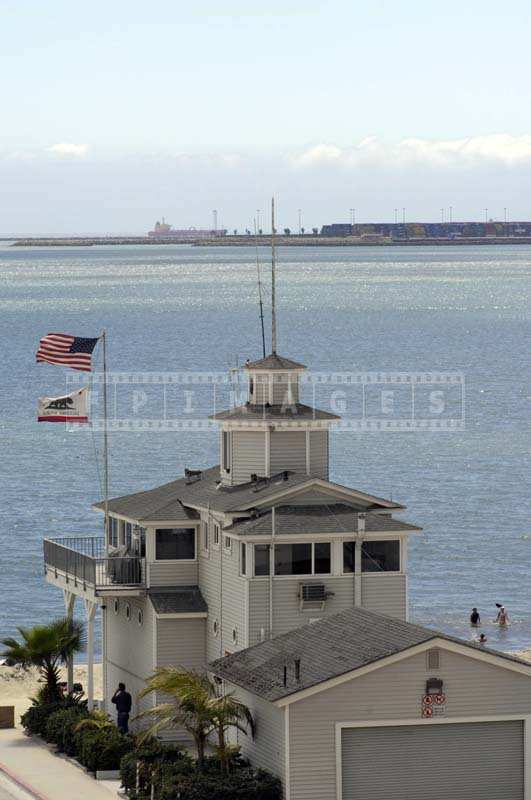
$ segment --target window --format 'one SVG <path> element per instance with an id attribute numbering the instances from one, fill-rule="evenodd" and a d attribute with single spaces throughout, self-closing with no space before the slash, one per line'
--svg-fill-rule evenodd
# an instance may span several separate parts
<path id="1" fill-rule="evenodd" d="M 118 535 L 119 521 L 113 517 L 108 517 L 108 544 L 113 547 L 118 547 Z"/>
<path id="2" fill-rule="evenodd" d="M 219 632 L 219 624 L 217 619 L 216 618 L 213 622 L 212 628 L 214 637 L 217 637 Z"/>
<path id="3" fill-rule="evenodd" d="M 144 558 L 146 554 L 146 529 L 142 527 L 136 526 L 137 544 L 137 552 L 140 557 Z"/>
<path id="4" fill-rule="evenodd" d="M 224 536 L 224 548 L 228 553 L 232 553 L 232 538 L 227 536 Z"/>
<path id="5" fill-rule="evenodd" d="M 130 551 L 132 547 L 132 533 L 133 525 L 128 522 L 124 522 L 124 532 L 125 544 L 127 551 Z"/>
<path id="6" fill-rule="evenodd" d="M 343 573 L 355 573 L 355 555 L 356 549 L 354 541 L 344 541 L 343 544 Z"/>
<path id="7" fill-rule="evenodd" d="M 233 644 L 237 644 L 238 639 L 238 635 L 237 628 L 235 627 L 233 627 L 232 632 L 232 642 Z"/>
<path id="8" fill-rule="evenodd" d="M 230 435 L 228 431 L 223 431 L 222 436 L 222 467 L 225 471 L 230 472 Z"/>
<path id="9" fill-rule="evenodd" d="M 156 560 L 195 560 L 195 529 L 191 528 L 173 528 L 171 529 L 156 529 Z"/>
<path id="10" fill-rule="evenodd" d="M 209 531 L 207 522 L 202 522 L 202 534 L 203 550 L 208 551 L 209 547 Z"/>
<path id="11" fill-rule="evenodd" d="M 246 548 L 246 544 L 242 542 L 240 545 L 240 574 L 244 576 L 247 574 L 246 563 L 247 559 Z"/>
<path id="12" fill-rule="evenodd" d="M 298 543 L 296 544 L 279 544 L 275 546 L 275 575 L 305 575 L 312 574 L 312 543 Z"/>
<path id="13" fill-rule="evenodd" d="M 328 575 L 331 571 L 331 546 L 329 542 L 324 543 L 314 543 L 314 574 Z"/>
<path id="14" fill-rule="evenodd" d="M 362 545 L 362 572 L 377 572 L 400 571 L 400 542 L 397 540 L 389 541 L 365 541 Z"/>
<path id="15" fill-rule="evenodd" d="M 118 615 L 119 613 L 120 606 L 119 605 L 119 600 L 116 598 L 115 597 L 113 604 L 113 609 L 115 614 Z"/>
<path id="16" fill-rule="evenodd" d="M 255 567 L 254 572 L 255 576 L 268 576 L 270 573 L 270 545 L 260 545 L 258 544 L 254 546 L 254 553 Z"/>
<path id="17" fill-rule="evenodd" d="M 249 393 L 251 397 L 253 396 L 254 392 L 254 379 L 251 377 L 250 376 L 249 383 Z"/>
<path id="18" fill-rule="evenodd" d="M 280 543 L 275 545 L 275 565 L 274 574 L 278 576 L 301 575 L 331 575 L 331 542 L 319 542 L 317 543 Z M 254 545 L 254 574 L 257 577 L 270 575 L 270 545 L 258 545 Z"/>
<path id="19" fill-rule="evenodd" d="M 128 602 L 125 606 L 125 616 L 127 620 L 130 620 L 131 616 L 131 608 L 129 603 Z"/>
<path id="20" fill-rule="evenodd" d="M 219 548 L 220 536 L 220 527 L 218 524 L 214 524 L 214 545 Z"/>
<path id="21" fill-rule="evenodd" d="M 139 626 L 142 626 L 143 624 L 143 612 L 140 608 L 137 613 L 137 621 Z"/>

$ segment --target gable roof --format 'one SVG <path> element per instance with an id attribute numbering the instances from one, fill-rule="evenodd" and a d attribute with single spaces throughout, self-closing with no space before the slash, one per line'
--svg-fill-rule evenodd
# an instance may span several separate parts
<path id="1" fill-rule="evenodd" d="M 244 366 L 244 368 L 250 370 L 293 370 L 306 369 L 306 366 L 287 358 L 274 353 L 273 353 L 263 358 L 254 362 L 248 361 Z"/>
<path id="2" fill-rule="evenodd" d="M 292 423 L 300 422 L 334 420 L 341 419 L 338 415 L 311 407 L 301 403 L 271 405 L 246 403 L 242 405 L 210 415 L 209 419 L 224 421 L 245 421 L 251 423 L 263 421 L 288 422 Z"/>
<path id="3" fill-rule="evenodd" d="M 456 643 L 482 655 L 486 653 L 526 666 L 531 678 L 531 665 L 518 658 L 451 637 L 430 629 L 356 607 L 325 618 L 213 662 L 210 667 L 216 675 L 269 701 L 274 702 L 367 666 L 399 653 L 405 653 L 413 647 L 436 640 Z M 293 664 L 296 659 L 300 660 L 300 680 L 295 680 Z M 284 686 L 284 665 L 288 665 L 288 681 Z"/>
<path id="4" fill-rule="evenodd" d="M 304 505 L 284 505 L 275 507 L 275 535 L 317 533 L 354 533 L 358 531 L 358 513 L 365 508 L 332 502 L 318 505 L 314 504 Z M 241 535 L 259 535 L 272 536 L 272 512 L 268 507 L 258 518 L 241 520 L 230 527 L 227 531 Z M 367 513 L 365 517 L 365 532 L 382 532 L 421 531 L 419 527 L 388 516 Z"/>
<path id="5" fill-rule="evenodd" d="M 366 505 L 399 510 L 404 508 L 399 504 L 370 495 L 303 473 L 284 471 L 257 483 L 250 482 L 233 486 L 221 486 L 220 481 L 219 465 L 202 471 L 201 479 L 190 482 L 183 477 L 158 487 L 109 500 L 108 505 L 110 512 L 142 523 L 170 521 L 183 522 L 197 520 L 198 516 L 194 508 L 209 508 L 213 511 L 230 513 L 251 508 L 267 501 L 282 493 L 315 483 L 329 487 L 331 491 L 342 491 L 359 497 Z M 104 510 L 104 501 L 93 504 L 96 510 Z"/>

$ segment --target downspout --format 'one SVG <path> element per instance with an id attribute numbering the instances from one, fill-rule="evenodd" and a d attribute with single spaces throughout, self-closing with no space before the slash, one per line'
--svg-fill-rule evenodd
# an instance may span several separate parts
<path id="1" fill-rule="evenodd" d="M 276 521 L 275 506 L 272 507 L 271 526 L 271 539 L 270 554 L 269 577 L 269 638 L 273 639 L 273 579 L 275 560 L 275 535 Z"/>

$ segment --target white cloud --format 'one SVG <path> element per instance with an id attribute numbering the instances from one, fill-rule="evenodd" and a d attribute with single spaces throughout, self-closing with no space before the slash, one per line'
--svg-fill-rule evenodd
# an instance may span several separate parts
<path id="1" fill-rule="evenodd" d="M 80 144 L 63 142 L 52 145 L 47 148 L 47 152 L 57 155 L 62 156 L 78 158 L 84 157 L 88 153 L 89 147 L 87 144 Z"/>
<path id="2" fill-rule="evenodd" d="M 405 166 L 417 164 L 435 167 L 461 166 L 472 166 L 487 162 L 509 165 L 531 162 L 531 135 L 493 134 L 459 139 L 435 140 L 416 138 L 409 138 L 393 144 L 383 142 L 374 137 L 366 137 L 354 146 L 342 148 L 333 145 L 322 143 L 311 147 L 292 157 L 292 163 L 299 168 L 335 164 L 340 166 L 353 167 L 362 165 Z"/>

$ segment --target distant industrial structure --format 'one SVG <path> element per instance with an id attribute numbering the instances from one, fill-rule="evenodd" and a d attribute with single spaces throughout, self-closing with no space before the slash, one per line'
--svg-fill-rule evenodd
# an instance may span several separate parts
<path id="1" fill-rule="evenodd" d="M 376 240 L 432 239 L 436 238 L 449 239 L 492 237 L 500 238 L 507 237 L 531 237 L 531 222 L 498 222 L 493 220 L 486 222 L 449 222 L 367 223 L 350 224 L 346 223 L 335 223 L 322 226 L 320 235 L 324 237 L 356 237 L 367 241 Z"/>
<path id="2" fill-rule="evenodd" d="M 176 239 L 184 241 L 194 241 L 200 239 L 210 239 L 218 237 L 225 236 L 227 232 L 225 229 L 217 229 L 217 225 L 212 229 L 198 229 L 193 227 L 186 229 L 173 229 L 170 224 L 166 223 L 164 216 L 161 223 L 159 220 L 155 224 L 154 229 L 148 232 L 148 236 L 153 239 Z"/>

